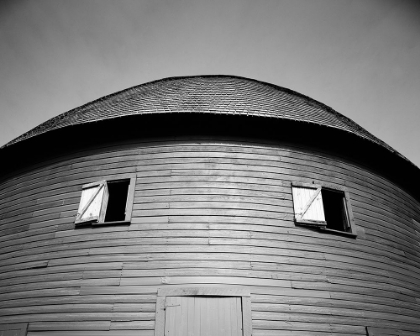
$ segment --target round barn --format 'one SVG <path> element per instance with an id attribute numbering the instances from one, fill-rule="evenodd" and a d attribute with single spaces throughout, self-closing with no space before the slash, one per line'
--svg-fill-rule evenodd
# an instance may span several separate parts
<path id="1" fill-rule="evenodd" d="M 402 155 L 349 119 L 323 104 L 291 90 L 250 79 L 230 76 L 197 76 L 164 79 L 140 85 L 99 99 L 51 119 L 0 148 L 0 335 L 59 336 L 229 336 L 420 335 L 420 170 Z"/>

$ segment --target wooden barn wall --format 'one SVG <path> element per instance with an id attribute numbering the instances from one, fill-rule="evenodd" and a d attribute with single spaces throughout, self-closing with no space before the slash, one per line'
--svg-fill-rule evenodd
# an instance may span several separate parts
<path id="1" fill-rule="evenodd" d="M 156 289 L 166 287 L 207 285 L 246 286 L 251 292 L 253 336 L 286 335 L 367 335 L 367 327 L 371 335 L 420 335 L 420 218 L 419 203 L 390 182 L 360 167 L 322 154 L 291 147 L 206 139 L 180 141 L 144 142 L 80 153 L 18 175 L 0 184 L 0 324 L 27 324 L 28 336 L 62 335 L 154 335 Z M 358 235 L 356 239 L 311 230 L 294 225 L 291 182 L 330 183 L 348 189 Z M 74 228 L 74 222 L 83 184 L 105 179 L 114 179 L 125 173 L 137 173 L 132 225 Z"/>

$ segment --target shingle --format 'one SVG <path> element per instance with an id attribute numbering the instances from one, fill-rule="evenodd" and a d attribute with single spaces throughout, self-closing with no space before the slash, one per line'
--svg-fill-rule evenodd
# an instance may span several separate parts
<path id="1" fill-rule="evenodd" d="M 52 130 L 64 127 L 137 114 L 189 112 L 194 113 L 234 114 L 285 119 L 317 124 L 342 130 L 373 142 L 408 160 L 385 143 L 377 138 L 348 118 L 329 107 L 306 96 L 285 88 L 254 80 L 240 77 L 216 75 L 218 76 L 209 76 L 176 77 L 164 79 L 139 85 L 104 97 L 59 115 L 43 123 L 6 144 L 3 148 Z"/>

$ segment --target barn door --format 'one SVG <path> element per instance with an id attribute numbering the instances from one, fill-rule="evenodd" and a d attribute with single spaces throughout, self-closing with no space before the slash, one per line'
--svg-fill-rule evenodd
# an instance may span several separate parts
<path id="1" fill-rule="evenodd" d="M 165 319 L 164 336 L 243 336 L 242 313 L 242 301 L 240 297 L 233 297 L 189 296 L 175 297 L 166 297 L 165 304 Z"/>

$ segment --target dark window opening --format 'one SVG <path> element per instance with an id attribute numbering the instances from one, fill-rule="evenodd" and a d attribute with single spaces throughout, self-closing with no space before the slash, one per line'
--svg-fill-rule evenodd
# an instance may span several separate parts
<path id="1" fill-rule="evenodd" d="M 108 188 L 109 196 L 107 208 L 105 218 L 105 222 L 122 221 L 126 220 L 125 219 L 126 205 L 127 201 L 128 189 L 130 184 L 130 180 L 128 178 L 127 180 L 111 181 L 108 182 Z"/>
<path id="2" fill-rule="evenodd" d="M 347 211 L 345 203 L 345 196 L 343 192 L 326 189 L 322 189 L 322 195 L 326 224 L 327 222 L 326 228 L 329 229 L 346 232 L 350 232 L 350 228 L 348 224 Z"/>

